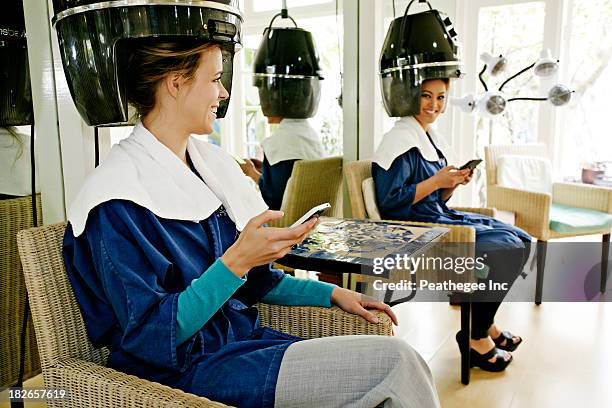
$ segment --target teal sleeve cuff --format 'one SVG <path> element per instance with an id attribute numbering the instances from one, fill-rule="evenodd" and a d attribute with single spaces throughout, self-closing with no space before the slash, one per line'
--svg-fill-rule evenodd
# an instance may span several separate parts
<path id="1" fill-rule="evenodd" d="M 246 280 L 238 277 L 228 268 L 224 265 L 219 257 L 199 278 L 193 280 L 187 288 L 179 294 L 177 310 L 177 344 L 180 345 L 202 328 L 208 321 L 236 291 Z"/>
<path id="2" fill-rule="evenodd" d="M 331 295 L 336 285 L 318 281 L 296 278 L 290 275 L 285 275 L 277 285 L 261 299 L 265 303 L 292 306 L 308 306 L 331 307 Z"/>

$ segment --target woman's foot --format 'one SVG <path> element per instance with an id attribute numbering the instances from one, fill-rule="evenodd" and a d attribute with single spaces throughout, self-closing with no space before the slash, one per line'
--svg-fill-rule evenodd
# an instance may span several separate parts
<path id="1" fill-rule="evenodd" d="M 484 355 L 489 352 L 496 347 L 495 343 L 490 336 L 485 338 L 476 340 L 474 339 L 470 339 L 470 347 L 477 352 L 482 355 Z M 504 361 L 509 361 L 512 359 L 512 355 L 508 352 L 502 351 L 501 355 Z M 496 355 L 486 361 L 494 364 L 500 355 Z"/>
<path id="2" fill-rule="evenodd" d="M 522 342 L 522 338 L 518 336 L 513 335 L 507 331 L 500 331 L 494 323 L 489 329 L 489 333 L 495 345 L 499 348 L 506 351 L 514 351 Z"/>
<path id="3" fill-rule="evenodd" d="M 470 355 L 470 367 L 478 367 L 485 371 L 494 372 L 499 372 L 504 370 L 511 362 L 513 358 L 511 354 L 496 347 L 493 341 L 489 336 L 485 338 L 476 340 L 472 339 L 469 342 L 471 350 Z M 457 332 L 456 339 L 460 347 L 460 352 L 464 353 L 463 345 L 465 337 L 463 336 L 462 332 Z"/>

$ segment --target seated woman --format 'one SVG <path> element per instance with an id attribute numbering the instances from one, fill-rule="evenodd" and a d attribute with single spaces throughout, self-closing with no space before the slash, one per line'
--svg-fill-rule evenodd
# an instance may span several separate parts
<path id="1" fill-rule="evenodd" d="M 141 116 L 130 137 L 113 147 L 106 160 L 90 175 L 71 207 L 63 248 L 66 267 L 92 343 L 110 349 L 108 363 L 110 367 L 238 407 L 345 406 L 435 407 L 439 404 L 431 373 L 419 354 L 402 340 L 378 336 L 351 336 L 306 340 L 259 325 L 257 309 L 251 306 L 260 301 L 288 305 L 337 306 L 374 322 L 378 319 L 365 307 L 383 310 L 397 323 L 397 319 L 387 304 L 367 301 L 354 292 L 321 282 L 296 279 L 270 267 L 270 263 L 286 253 L 316 226 L 316 219 L 294 228 L 266 228 L 265 223 L 283 216 L 279 211 L 266 211 L 266 205 L 248 182 L 231 156 L 217 147 L 189 136 L 210 133 L 220 101 L 229 97 L 220 80 L 223 73 L 222 52 L 214 43 L 186 43 L 154 41 L 134 48 L 128 68 L 128 99 Z"/>
<path id="2" fill-rule="evenodd" d="M 246 175 L 250 177 L 259 185 L 262 196 L 269 208 L 273 210 L 280 210 L 285 189 L 292 172 L 294 164 L 297 160 L 317 160 L 325 157 L 325 152 L 319 135 L 312 127 L 307 119 L 294 119 L 275 117 L 268 117 L 268 122 L 272 124 L 279 124 L 275 132 L 269 137 L 263 140 L 262 145 L 264 156 L 261 172 L 257 171 L 250 159 L 242 167 Z"/>
<path id="3" fill-rule="evenodd" d="M 526 246 L 532 239 L 525 231 L 486 216 L 456 211 L 445 204 L 459 184 L 467 184 L 472 178 L 473 170 L 459 170 L 446 162 L 444 143 L 430 126 L 445 109 L 449 79 L 432 79 L 422 83 L 419 114 L 413 117 L 404 117 L 399 119 L 392 130 L 385 134 L 373 158 L 372 173 L 376 188 L 377 203 L 383 218 L 472 226 L 476 230 L 476 255 L 488 253 L 486 264 L 489 268 L 488 279 L 512 284 L 526 262 L 529 251 Z M 512 360 L 511 353 L 521 343 L 522 339 L 500 329 L 494 322 L 496 312 L 505 293 L 495 296 L 490 294 L 477 292 L 474 297 L 470 346 L 474 349 L 471 355 L 472 364 L 488 371 L 502 371 Z M 458 333 L 457 338 L 466 334 Z"/>

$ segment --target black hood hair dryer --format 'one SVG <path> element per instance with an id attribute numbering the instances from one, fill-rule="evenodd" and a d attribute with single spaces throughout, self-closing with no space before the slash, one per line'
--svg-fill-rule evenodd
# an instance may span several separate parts
<path id="1" fill-rule="evenodd" d="M 399 117 L 412 116 L 418 114 L 420 110 L 420 97 L 422 84 L 425 80 L 440 78 L 445 79 L 458 78 L 463 75 L 460 57 L 460 46 L 457 40 L 457 34 L 453 27 L 450 19 L 431 7 L 427 0 L 419 0 L 420 3 L 426 3 L 429 7 L 429 11 L 408 15 L 408 10 L 416 0 L 412 0 L 407 6 L 404 15 L 393 20 L 386 35 L 380 58 L 381 89 L 385 108 L 387 113 L 390 117 Z"/>
<path id="2" fill-rule="evenodd" d="M 90 126 L 107 126 L 131 124 L 133 115 L 129 115 L 126 91 L 126 71 L 131 45 L 137 40 L 155 39 L 185 42 L 186 46 L 210 42 L 220 45 L 223 52 L 223 75 L 221 81 L 230 94 L 231 89 L 234 53 L 241 47 L 241 27 L 243 18 L 238 6 L 239 0 L 129 0 L 102 1 L 82 0 L 53 0 L 55 14 L 53 21 L 58 35 L 63 65 L 71 95 L 81 116 Z M 230 98 L 220 103 L 217 116 L 224 117 Z"/>
<path id="3" fill-rule="evenodd" d="M 320 82 L 323 78 L 319 64 L 319 57 L 311 33 L 298 27 L 294 20 L 288 14 L 286 6 L 283 6 L 281 13 L 275 15 L 270 22 L 269 26 L 264 30 L 263 37 L 254 59 L 253 78 L 253 85 L 258 88 L 261 107 L 264 115 L 268 117 L 278 117 L 300 119 L 310 118 L 315 115 L 320 98 Z M 290 19 L 296 27 L 271 27 L 278 16 Z"/>
<path id="4" fill-rule="evenodd" d="M 0 16 L 0 127 L 31 125 L 33 121 L 33 112 L 31 88 L 28 61 L 28 54 L 26 38 L 23 5 L 21 0 L 7 2 L 3 8 L 3 12 Z"/>

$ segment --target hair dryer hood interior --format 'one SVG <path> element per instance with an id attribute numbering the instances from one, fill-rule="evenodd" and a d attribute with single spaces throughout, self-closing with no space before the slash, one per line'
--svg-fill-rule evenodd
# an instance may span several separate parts
<path id="1" fill-rule="evenodd" d="M 272 116 L 288 118 L 305 119 L 315 115 L 320 98 L 320 82 L 323 78 L 319 64 L 319 58 L 314 41 L 310 32 L 299 28 L 277 27 L 269 27 L 264 30 L 263 37 L 254 59 L 253 78 L 253 84 L 258 88 L 261 107 L 264 115 L 268 117 Z"/>
<path id="2" fill-rule="evenodd" d="M 72 0 L 53 0 L 55 14 L 54 21 L 58 36 L 64 70 L 72 97 L 80 114 L 89 125 L 107 126 L 133 123 L 133 119 L 128 112 L 125 77 L 130 45 L 138 39 L 167 38 L 172 40 L 183 39 L 187 42 L 213 42 L 219 44 L 224 52 L 224 69 L 222 83 L 231 94 L 233 59 L 235 51 L 240 47 L 242 16 L 238 7 L 238 0 L 210 0 L 206 1 L 156 0 L 110 1 Z M 229 101 L 222 101 L 217 113 L 218 117 L 224 117 Z"/>
<path id="3" fill-rule="evenodd" d="M 436 10 L 432 10 L 430 5 L 430 10 L 397 18 L 390 25 L 382 50 L 380 60 L 381 89 L 385 108 L 389 116 L 394 117 L 412 116 L 419 113 L 421 86 L 424 80 L 435 78 L 457 78 L 462 75 L 456 31 L 452 28 L 452 23 L 448 17 L 444 17 Z M 407 6 L 406 13 L 412 3 Z"/>
<path id="4" fill-rule="evenodd" d="M 16 126 L 32 124 L 33 112 L 27 48 L 22 0 L 6 2 L 3 6 L 3 11 L 0 15 L 0 126 Z"/>

